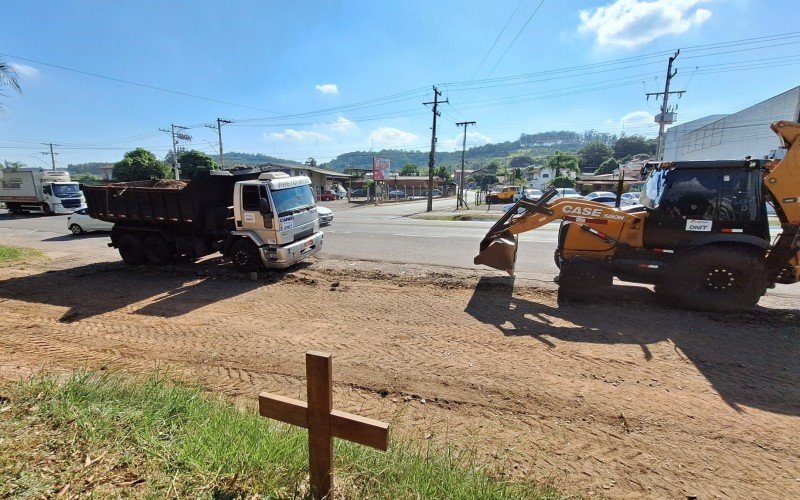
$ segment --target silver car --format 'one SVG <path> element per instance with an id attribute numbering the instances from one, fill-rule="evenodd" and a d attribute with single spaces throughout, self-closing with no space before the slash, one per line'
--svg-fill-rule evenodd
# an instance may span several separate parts
<path id="1" fill-rule="evenodd" d="M 74 235 L 79 235 L 86 232 L 97 231 L 110 231 L 113 227 L 113 223 L 102 221 L 91 217 L 88 213 L 88 209 L 83 208 L 76 211 L 67 217 L 67 228 Z"/>

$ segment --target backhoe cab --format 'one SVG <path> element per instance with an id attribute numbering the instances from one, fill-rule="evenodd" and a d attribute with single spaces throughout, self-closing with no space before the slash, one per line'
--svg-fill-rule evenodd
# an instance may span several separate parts
<path id="1" fill-rule="evenodd" d="M 612 284 L 614 276 L 623 281 L 653 284 L 659 296 L 682 307 L 721 311 L 739 310 L 753 307 L 768 288 L 778 283 L 800 282 L 800 250 L 797 245 L 800 215 L 800 124 L 778 121 L 771 127 L 781 138 L 788 151 L 782 160 L 695 161 L 650 163 L 644 173 L 645 185 L 639 205 L 620 209 L 581 199 L 556 199 L 556 190 L 550 190 L 536 203 L 522 199 L 495 224 L 480 244 L 480 252 L 473 261 L 513 274 L 517 250 L 517 235 L 557 220 L 562 220 L 555 257 L 560 273 L 558 278 L 560 299 L 588 300 Z M 781 233 L 771 246 L 767 210 L 768 200 L 773 204 L 781 224 Z"/>

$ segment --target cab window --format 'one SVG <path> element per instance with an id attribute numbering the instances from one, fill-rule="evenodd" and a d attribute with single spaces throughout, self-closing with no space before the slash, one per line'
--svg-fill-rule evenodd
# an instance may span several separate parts
<path id="1" fill-rule="evenodd" d="M 253 185 L 246 185 L 242 187 L 242 209 L 245 211 L 259 211 L 259 186 Z"/>

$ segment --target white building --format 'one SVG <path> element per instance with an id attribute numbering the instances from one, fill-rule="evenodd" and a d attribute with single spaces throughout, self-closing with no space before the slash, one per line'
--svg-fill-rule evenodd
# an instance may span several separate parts
<path id="1" fill-rule="evenodd" d="M 743 159 L 748 156 L 755 158 L 762 158 L 771 154 L 781 146 L 778 137 L 768 126 L 777 120 L 800 121 L 800 85 L 790 90 L 741 111 L 728 115 L 713 115 L 669 128 L 666 133 L 663 159 L 667 161 L 684 160 L 704 160 Z"/>
<path id="2" fill-rule="evenodd" d="M 527 168 L 524 174 L 527 188 L 535 189 L 546 190 L 548 185 L 553 179 L 555 176 L 555 172 L 553 168 L 545 165 L 535 165 Z"/>

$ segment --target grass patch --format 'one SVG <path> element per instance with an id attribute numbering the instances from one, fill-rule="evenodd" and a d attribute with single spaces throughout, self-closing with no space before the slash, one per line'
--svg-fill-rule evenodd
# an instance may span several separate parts
<path id="1" fill-rule="evenodd" d="M 49 497 L 61 493 L 67 495 L 230 498 L 260 495 L 271 498 L 299 498 L 307 493 L 307 440 L 305 432 L 236 408 L 219 397 L 208 397 L 196 388 L 168 382 L 158 376 L 127 377 L 119 374 L 77 373 L 66 379 L 44 376 L 0 386 L 0 488 L 0 497 Z M 394 440 L 386 454 L 338 440 L 335 446 L 337 496 L 357 498 L 559 498 L 554 490 L 506 481 L 477 466 L 471 456 L 450 451 L 421 448 Z"/>
<path id="2" fill-rule="evenodd" d="M 20 261 L 41 258 L 45 255 L 43 253 L 35 249 L 24 247 L 6 246 L 8 245 L 0 245 L 0 264 Z"/>
<path id="3" fill-rule="evenodd" d="M 453 221 L 497 221 L 502 214 L 500 213 L 485 213 L 481 214 L 471 213 L 464 213 L 460 214 L 417 214 L 412 216 L 411 218 L 426 220 Z"/>

